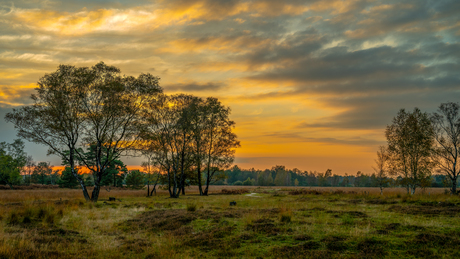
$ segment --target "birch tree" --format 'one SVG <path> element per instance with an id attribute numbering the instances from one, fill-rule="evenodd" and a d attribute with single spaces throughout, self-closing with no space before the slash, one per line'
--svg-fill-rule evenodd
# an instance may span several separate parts
<path id="1" fill-rule="evenodd" d="M 406 112 L 403 108 L 399 111 L 397 116 L 393 118 L 393 123 L 387 127 L 385 133 L 388 144 L 388 153 L 390 157 L 391 169 L 393 173 L 401 175 L 403 180 L 402 184 L 406 187 L 408 194 L 414 194 L 417 187 L 422 187 L 423 181 L 431 176 L 431 170 L 433 167 L 433 163 L 431 159 L 434 141 L 434 130 L 427 113 L 422 113 L 418 108 L 414 108 L 413 112 Z"/>
<path id="2" fill-rule="evenodd" d="M 460 106 L 458 103 L 448 102 L 440 105 L 437 113 L 434 113 L 431 118 L 435 134 L 435 147 L 434 152 L 437 169 L 449 177 L 451 184 L 451 193 L 457 195 L 457 184 L 460 171 L 459 159 L 460 151 Z"/>

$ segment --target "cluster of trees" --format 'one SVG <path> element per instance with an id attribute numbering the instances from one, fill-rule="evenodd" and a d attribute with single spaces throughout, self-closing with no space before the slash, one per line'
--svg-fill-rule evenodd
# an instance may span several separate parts
<path id="1" fill-rule="evenodd" d="M 438 111 L 432 114 L 425 113 L 416 108 L 411 112 L 401 109 L 393 120 L 392 124 L 387 126 L 385 133 L 387 140 L 387 146 L 382 146 L 377 153 L 376 165 L 374 169 L 378 178 L 383 180 L 389 176 L 397 176 L 401 178 L 400 184 L 406 188 L 408 193 L 413 194 L 415 193 L 416 188 L 422 188 L 431 185 L 433 171 L 446 176 L 446 181 L 450 184 L 451 194 L 457 194 L 457 180 L 460 173 L 460 169 L 458 163 L 460 152 L 460 106 L 458 103 L 448 102 L 440 105 Z"/>
<path id="2" fill-rule="evenodd" d="M 235 149 L 240 146 L 236 134 L 232 132 L 235 123 L 229 119 L 230 109 L 224 106 L 215 98 L 204 99 L 188 95 L 181 94 L 170 96 L 163 95 L 155 102 L 151 102 L 149 107 L 144 114 L 145 121 L 140 135 L 142 139 L 141 148 L 142 152 L 149 158 L 147 166 L 153 165 L 158 168 L 155 184 L 163 176 L 168 185 L 170 196 L 176 198 L 185 193 L 185 187 L 189 185 L 198 185 L 200 195 L 207 195 L 209 186 L 213 182 L 224 177 L 224 169 L 228 168 L 233 162 Z"/>
<path id="3" fill-rule="evenodd" d="M 78 184 L 78 180 L 72 174 L 70 169 L 64 160 L 62 164 L 67 166 L 62 170 L 53 169 L 49 162 L 35 162 L 30 155 L 29 157 L 24 150 L 24 142 L 20 139 L 16 139 L 12 143 L 0 142 L 0 184 L 4 184 L 9 185 L 13 190 L 13 185 L 28 185 L 32 184 L 53 185 L 58 185 L 64 188 L 75 188 Z M 111 185 L 120 187 L 129 182 L 130 177 L 126 177 L 130 174 L 121 160 L 113 160 L 109 165 L 102 178 L 101 183 L 107 186 Z M 94 186 L 94 179 L 92 174 L 84 174 L 77 174 L 84 181 L 86 186 Z M 81 152 L 86 156 L 92 156 L 92 148 L 87 152 Z M 78 172 L 78 167 L 74 169 Z"/>
<path id="4" fill-rule="evenodd" d="M 452 193 L 456 194 L 460 170 L 457 164 L 460 149 L 460 105 L 456 103 L 445 103 L 440 105 L 438 112 L 431 114 L 423 113 L 416 107 L 412 113 L 401 109 L 385 132 L 388 144 L 379 148 L 373 175 L 366 175 L 358 172 L 356 176 L 346 176 L 333 175 L 331 169 L 323 173 L 301 171 L 297 169 L 287 170 L 283 165 L 262 171 L 242 170 L 237 167 L 229 168 L 233 162 L 235 149 L 241 145 L 233 131 L 235 122 L 229 119 L 230 109 L 214 98 L 201 98 L 185 94 L 169 95 L 163 94 L 158 78 L 148 74 L 142 74 L 138 77 L 122 76 L 119 69 L 101 62 L 90 68 L 60 65 L 58 70 L 39 79 L 37 91 L 31 97 L 34 104 L 15 109 L 5 116 L 6 121 L 13 123 L 18 132 L 19 139 L 10 144 L 4 142 L 0 143 L 0 184 L 12 185 L 22 183 L 58 184 L 63 187 L 81 186 L 85 200 L 97 202 L 101 186 L 121 186 L 126 184 L 135 188 L 143 184 L 148 184 L 147 195 L 152 195 L 158 184 L 167 184 L 170 196 L 176 198 L 185 193 L 185 186 L 198 185 L 200 195 L 207 195 L 210 184 L 301 186 L 377 186 L 381 188 L 400 185 L 406 187 L 408 192 L 413 194 L 417 188 L 437 185 L 439 180 L 450 184 Z M 48 154 L 57 155 L 62 159 L 65 168 L 61 175 L 52 170 L 49 164 L 42 162 L 37 165 L 24 153 L 24 143 L 21 139 L 48 146 Z M 120 156 L 141 154 L 148 159 L 143 164 L 145 172 L 135 171 L 128 173 Z M 78 171 L 82 166 L 92 173 L 84 175 Z M 446 177 L 432 176 L 435 170 Z M 94 186 L 90 196 L 87 186 Z"/>
<path id="5" fill-rule="evenodd" d="M 209 184 L 223 176 L 223 171 L 232 164 L 234 157 L 234 149 L 239 146 L 239 142 L 232 131 L 235 123 L 229 119 L 230 109 L 224 106 L 215 98 L 202 99 L 194 96 L 181 94 L 170 96 L 163 94 L 158 78 L 148 74 L 142 74 L 138 77 L 122 76 L 119 69 L 101 62 L 90 68 L 60 65 L 57 71 L 46 75 L 39 80 L 36 93 L 32 95 L 33 104 L 16 109 L 5 116 L 6 121 L 13 123 L 18 132 L 19 137 L 48 147 L 48 153 L 59 156 L 67 168 L 62 172 L 67 182 L 76 181 L 81 188 L 86 201 L 97 202 L 101 187 L 110 184 L 118 186 L 121 182 L 123 172 L 121 164 L 117 163 L 121 156 L 141 153 L 149 158 L 146 166 L 157 168 L 148 172 L 147 183 L 158 183 L 160 176 L 166 176 L 171 197 L 178 197 L 187 185 L 196 184 L 200 185 L 200 194 L 206 195 Z M 91 172 L 91 179 L 85 179 L 77 169 L 82 166 Z M 86 187 L 91 185 L 95 186 L 90 195 Z M 131 181 L 127 174 L 125 181 Z"/>
<path id="6" fill-rule="evenodd" d="M 296 168 L 292 169 L 287 169 L 283 166 L 278 165 L 271 168 L 263 170 L 247 169 L 241 169 L 236 165 L 225 171 L 226 178 L 216 182 L 216 184 L 222 185 L 226 184 L 231 185 L 238 185 L 277 186 L 310 186 L 333 187 L 396 187 L 404 186 L 404 180 L 402 176 L 392 177 L 391 176 L 381 177 L 375 172 L 371 174 L 366 174 L 359 171 L 354 175 L 339 175 L 335 174 L 329 169 L 324 172 L 310 171 L 302 171 Z M 439 174 L 435 174 L 430 177 L 429 182 L 429 186 L 434 187 L 443 187 L 450 183 L 445 175 Z"/>

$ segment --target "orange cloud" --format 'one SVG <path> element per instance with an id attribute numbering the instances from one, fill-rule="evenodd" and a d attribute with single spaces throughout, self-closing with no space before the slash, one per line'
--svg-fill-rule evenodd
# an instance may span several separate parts
<path id="1" fill-rule="evenodd" d="M 2 104 L 12 106 L 18 106 L 23 105 L 28 102 L 30 101 L 30 100 L 29 96 L 33 93 L 36 86 L 35 84 L 29 84 L 31 85 L 15 86 L 4 86 L 0 85 L 0 105 Z"/>
<path id="2" fill-rule="evenodd" d="M 240 36 L 235 38 L 231 37 L 212 37 L 201 39 L 182 39 L 176 40 L 169 42 L 168 47 L 158 49 L 158 53 L 182 53 L 212 51 L 228 53 L 237 53 L 241 54 L 250 51 L 254 48 L 258 48 L 267 45 L 272 41 L 269 39 L 259 39 L 254 37 L 248 36 Z"/>

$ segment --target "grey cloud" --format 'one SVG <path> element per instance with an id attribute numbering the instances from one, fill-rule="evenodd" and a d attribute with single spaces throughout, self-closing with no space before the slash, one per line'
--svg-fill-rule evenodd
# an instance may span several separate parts
<path id="1" fill-rule="evenodd" d="M 401 94 L 394 94 L 353 97 L 344 97 L 324 98 L 323 100 L 327 105 L 339 107 L 348 107 L 348 110 L 333 116 L 321 118 L 315 121 L 305 121 L 297 125 L 297 128 L 332 128 L 355 129 L 382 129 L 382 134 L 385 127 L 392 123 L 392 119 L 400 109 L 405 109 L 411 112 L 414 107 L 418 107 L 424 112 L 433 113 L 442 102 L 457 101 L 460 99 L 460 91 L 442 91 L 420 92 Z"/>
<path id="2" fill-rule="evenodd" d="M 196 82 L 191 82 L 193 83 L 181 84 L 173 84 L 165 85 L 163 86 L 164 90 L 168 92 L 171 91 L 184 91 L 189 92 L 208 91 L 215 91 L 220 90 L 226 86 L 222 83 L 217 83 L 209 82 L 204 84 Z"/>
<path id="3" fill-rule="evenodd" d="M 320 138 L 306 137 L 298 133 L 284 132 L 274 132 L 263 135 L 269 137 L 276 139 L 282 139 L 284 143 L 285 141 L 298 142 L 315 142 L 333 144 L 357 145 L 361 146 L 366 145 L 379 145 L 384 143 L 373 139 L 368 139 L 360 137 L 352 137 L 343 139 L 333 138 Z"/>

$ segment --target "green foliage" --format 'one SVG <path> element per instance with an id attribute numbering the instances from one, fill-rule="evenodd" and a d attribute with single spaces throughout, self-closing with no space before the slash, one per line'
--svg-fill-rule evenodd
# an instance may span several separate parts
<path id="1" fill-rule="evenodd" d="M 243 182 L 241 181 L 237 181 L 232 184 L 234 185 L 238 185 L 239 186 L 243 185 Z"/>
<path id="2" fill-rule="evenodd" d="M 397 116 L 393 118 L 393 123 L 387 127 L 385 133 L 388 144 L 388 151 L 391 170 L 394 174 L 398 174 L 403 177 L 402 183 L 407 189 L 408 193 L 414 194 L 417 187 L 422 187 L 431 176 L 431 171 L 434 165 L 432 159 L 433 148 L 435 132 L 427 113 L 422 113 L 418 108 L 414 108 L 413 112 L 406 112 L 403 108 L 399 111 Z"/>
<path id="3" fill-rule="evenodd" d="M 80 153 L 81 147 L 95 145 L 94 159 L 90 161 L 84 161 L 84 165 L 94 173 L 95 188 L 100 188 L 102 180 L 109 178 L 113 179 L 109 163 L 119 158 L 120 154 L 133 149 L 138 142 L 139 126 L 144 120 L 142 112 L 146 109 L 146 105 L 157 99 L 162 90 L 159 84 L 159 79 L 149 74 L 142 74 L 137 77 L 122 75 L 119 69 L 101 62 L 91 67 L 77 67 L 61 64 L 55 72 L 44 75 L 39 81 L 35 92 L 32 96 L 32 104 L 14 110 L 5 116 L 6 121 L 13 123 L 20 137 L 35 143 L 45 145 L 49 148 L 47 153 L 57 155 L 68 163 L 73 170 L 76 158 L 86 160 L 84 154 Z M 92 192 L 91 197 L 87 191 L 83 188 L 83 194 L 86 200 L 96 202 L 98 199 L 99 191 Z M 97 161 L 96 167 L 90 165 L 93 161 Z"/>
<path id="4" fill-rule="evenodd" d="M 108 150 L 103 147 L 103 152 L 102 160 L 102 164 L 107 164 L 100 181 L 100 186 L 107 186 L 122 187 L 123 185 L 124 178 L 127 172 L 127 168 L 121 160 L 112 158 L 114 155 L 109 153 L 107 156 Z M 75 158 L 79 165 L 84 166 L 94 167 L 97 163 L 96 158 L 96 145 L 92 144 L 88 148 L 86 152 L 81 149 L 78 150 L 81 155 Z M 67 166 L 70 164 L 64 160 L 63 160 L 62 164 Z"/>
<path id="5" fill-rule="evenodd" d="M 248 177 L 243 183 L 242 181 L 242 185 L 247 186 L 253 186 L 255 183 L 256 182 L 252 179 Z"/>
<path id="6" fill-rule="evenodd" d="M 143 187 L 144 185 L 145 178 L 144 173 L 138 170 L 131 170 L 126 176 L 126 185 L 130 188 L 135 189 L 139 189 Z"/>
<path id="7" fill-rule="evenodd" d="M 272 172 L 273 170 L 276 174 L 276 176 L 274 180 L 274 184 L 277 186 L 290 186 L 291 184 L 291 177 L 289 173 L 286 170 L 285 166 L 277 165 L 272 168 Z"/>
<path id="8" fill-rule="evenodd" d="M 79 184 L 79 183 L 76 178 L 72 175 L 71 168 L 69 167 L 65 167 L 61 174 L 61 176 L 58 181 L 57 184 L 58 182 L 59 187 L 64 188 L 74 188 L 78 186 Z M 78 173 L 78 169 L 74 169 L 77 170 Z"/>
<path id="9" fill-rule="evenodd" d="M 85 174 L 83 177 L 83 179 L 85 186 L 89 187 L 93 187 L 94 185 L 94 178 L 92 174 Z"/>
<path id="10" fill-rule="evenodd" d="M 49 163 L 47 162 L 39 162 L 37 166 L 34 169 L 32 173 L 31 179 L 32 183 L 43 184 L 43 185 L 47 184 L 51 184 L 52 169 Z"/>
<path id="11" fill-rule="evenodd" d="M 27 157 L 24 151 L 24 142 L 18 139 L 16 139 L 10 144 L 3 142 L 0 143 L 0 184 L 8 184 L 12 189 L 12 185 L 16 185 L 21 183 L 21 172 L 27 161 Z"/>

